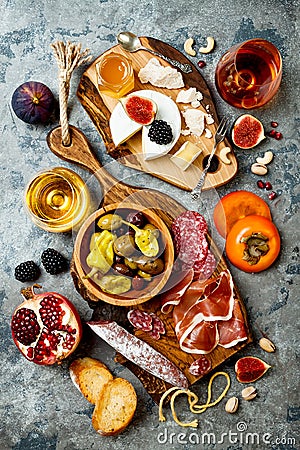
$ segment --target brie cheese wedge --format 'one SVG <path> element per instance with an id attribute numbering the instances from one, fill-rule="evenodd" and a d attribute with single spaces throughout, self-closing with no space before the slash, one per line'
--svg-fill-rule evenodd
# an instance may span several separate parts
<path id="1" fill-rule="evenodd" d="M 142 129 L 142 125 L 130 119 L 124 110 L 123 106 L 119 102 L 112 111 L 109 123 L 112 137 L 114 144 L 116 147 L 121 144 L 127 140 L 140 130 Z"/>

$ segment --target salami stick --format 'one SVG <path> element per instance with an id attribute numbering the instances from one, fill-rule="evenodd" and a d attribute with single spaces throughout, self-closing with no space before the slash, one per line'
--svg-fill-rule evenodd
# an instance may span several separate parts
<path id="1" fill-rule="evenodd" d="M 163 380 L 172 385 L 184 388 L 188 388 L 188 381 L 184 374 L 179 370 L 177 366 L 156 350 L 145 342 L 133 335 L 113 321 L 104 321 L 86 322 L 94 332 L 120 353 L 128 359 L 153 375 Z"/>

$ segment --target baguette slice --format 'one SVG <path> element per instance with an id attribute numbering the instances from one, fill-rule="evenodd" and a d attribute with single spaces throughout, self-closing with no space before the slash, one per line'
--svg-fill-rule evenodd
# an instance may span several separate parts
<path id="1" fill-rule="evenodd" d="M 107 383 L 113 379 L 113 376 L 107 367 L 103 363 L 96 359 L 88 357 L 79 358 L 72 362 L 69 369 L 71 378 L 75 385 L 85 397 L 88 401 L 95 405 L 98 399 L 100 394 L 104 388 Z"/>
<path id="2" fill-rule="evenodd" d="M 105 387 L 100 394 L 95 407 L 92 418 L 92 422 L 93 426 L 98 433 L 102 435 L 116 435 L 126 428 L 134 416 L 137 404 L 137 398 L 136 393 L 131 383 L 122 378 L 116 378 L 107 383 Z"/>

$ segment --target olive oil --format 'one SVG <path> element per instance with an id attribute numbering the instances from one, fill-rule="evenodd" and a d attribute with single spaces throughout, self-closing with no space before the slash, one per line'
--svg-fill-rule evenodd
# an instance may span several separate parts
<path id="1" fill-rule="evenodd" d="M 84 181 L 72 170 L 60 167 L 57 167 L 38 174 L 29 184 L 25 193 L 25 200 L 28 211 L 34 223 L 38 226 L 48 231 L 55 232 L 66 232 L 79 225 L 86 216 L 90 202 L 89 193 Z"/>

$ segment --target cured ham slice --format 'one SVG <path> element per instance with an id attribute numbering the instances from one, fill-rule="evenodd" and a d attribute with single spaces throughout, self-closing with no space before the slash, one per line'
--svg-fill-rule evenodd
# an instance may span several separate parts
<path id="1" fill-rule="evenodd" d="M 161 296 L 162 305 L 160 310 L 167 315 L 172 309 L 174 305 L 178 305 L 182 297 L 188 288 L 192 281 L 194 277 L 194 269 L 187 269 L 183 274 L 179 274 L 175 272 L 173 273 L 168 281 L 166 288 L 167 288 L 167 292 Z M 168 285 L 170 287 L 168 290 Z"/>
<path id="2" fill-rule="evenodd" d="M 209 321 L 227 320 L 231 318 L 234 304 L 233 283 L 232 278 L 229 271 L 224 271 L 218 277 L 206 282 L 199 280 L 192 283 L 187 290 L 178 306 L 174 307 L 173 316 L 175 324 L 175 332 L 178 333 L 180 328 L 189 324 L 189 326 L 194 326 L 202 320 Z"/>
<path id="3" fill-rule="evenodd" d="M 188 327 L 185 329 L 181 329 L 177 337 L 179 341 L 180 348 L 184 351 L 188 353 L 195 354 L 208 354 L 218 345 L 219 339 L 218 331 L 217 322 L 209 322 L 201 321 L 194 327 Z"/>
<path id="4" fill-rule="evenodd" d="M 247 339 L 247 331 L 245 325 L 244 320 L 239 302 L 236 299 L 235 302 L 232 317 L 228 321 L 224 322 L 218 322 L 219 337 L 219 345 L 223 347 L 228 348 L 235 346 L 238 342 L 243 341 Z"/>
<path id="5" fill-rule="evenodd" d="M 232 317 L 234 304 L 235 304 L 232 278 L 228 270 L 222 272 L 218 277 L 205 282 L 200 280 L 192 282 L 183 295 L 179 304 L 174 307 L 173 316 L 175 326 L 175 330 L 181 349 L 188 353 L 196 353 L 205 354 L 210 352 L 219 344 L 219 339 L 218 324 L 222 322 L 227 323 Z"/>

